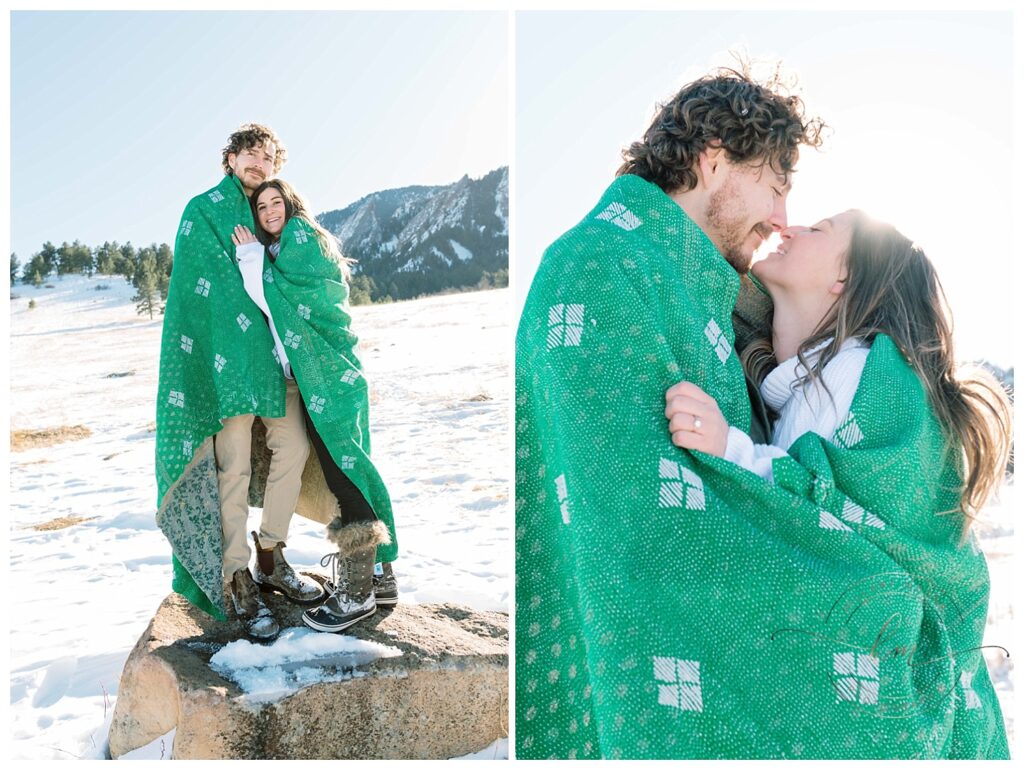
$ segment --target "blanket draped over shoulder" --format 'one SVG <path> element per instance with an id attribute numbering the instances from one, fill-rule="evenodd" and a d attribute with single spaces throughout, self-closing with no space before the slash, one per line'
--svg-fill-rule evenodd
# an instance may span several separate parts
<path id="1" fill-rule="evenodd" d="M 235 260 L 231 234 L 238 223 L 253 228 L 250 206 L 236 177 L 227 175 L 216 187 L 192 199 L 187 205 L 178 230 L 162 334 L 156 426 L 157 523 L 172 545 L 173 589 L 201 609 L 222 620 L 225 616 L 222 573 L 223 555 L 220 501 L 213 438 L 226 418 L 248 413 L 270 418 L 284 416 L 286 387 L 281 368 L 275 359 L 273 339 L 262 313 L 247 295 Z M 313 451 L 303 473 L 303 487 L 297 510 L 318 522 L 328 523 L 333 515 L 317 482 L 323 485 L 323 475 Z M 271 453 L 266 444 L 264 425 L 254 420 L 249 505 L 262 506 Z"/>
<path id="2" fill-rule="evenodd" d="M 274 262 L 264 259 L 264 294 L 310 417 L 335 463 L 357 487 L 378 518 L 386 524 L 391 536 L 391 543 L 377 547 L 377 561 L 393 561 L 397 555 L 397 544 L 390 498 L 383 480 L 370 459 L 369 401 L 368 386 L 355 350 L 358 340 L 350 329 L 351 319 L 347 306 L 348 287 L 339 263 L 325 254 L 313 229 L 300 217 L 292 217 L 281 234 L 279 254 Z M 337 507 L 337 501 L 325 486 L 320 486 L 322 504 Z"/>
<path id="3" fill-rule="evenodd" d="M 729 423 L 746 430 L 750 415 L 740 366 L 733 349 L 732 309 L 740 286 L 738 277 L 694 223 L 658 188 L 634 176 L 616 179 L 593 212 L 547 250 L 528 298 L 517 337 L 516 571 L 517 575 L 517 755 L 521 757 L 770 758 L 1002 757 L 1007 749 L 998 703 L 980 652 L 989 587 L 984 558 L 974 546 L 959 547 L 959 521 L 938 515 L 956 503 L 956 475 L 919 382 L 887 337 L 875 340 L 851 417 L 830 442 L 805 435 L 775 466 L 776 486 L 722 459 L 674 447 L 664 417 L 664 392 L 679 380 L 690 380 L 715 397 Z"/>

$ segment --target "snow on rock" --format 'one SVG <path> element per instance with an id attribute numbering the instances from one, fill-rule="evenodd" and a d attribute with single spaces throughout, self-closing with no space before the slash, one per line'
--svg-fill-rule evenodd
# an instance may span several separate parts
<path id="1" fill-rule="evenodd" d="M 472 259 L 473 253 L 455 240 L 449 239 L 449 243 L 459 259 L 464 262 Z"/>
<path id="2" fill-rule="evenodd" d="M 398 648 L 352 637 L 319 633 L 309 628 L 287 628 L 271 645 L 255 644 L 242 638 L 226 645 L 210 658 L 210 665 L 214 670 L 237 684 L 255 701 L 273 700 L 296 691 L 309 684 L 318 681 L 342 681 L 352 677 L 354 669 L 379 658 L 399 656 L 403 653 Z M 321 667 L 328 663 L 341 668 L 341 673 L 324 678 Z"/>
<path id="3" fill-rule="evenodd" d="M 176 729 L 171 731 L 155 739 L 150 743 L 137 749 L 116 758 L 120 760 L 171 760 Z"/>
<path id="4" fill-rule="evenodd" d="M 508 739 L 503 737 L 486 748 L 474 753 L 452 758 L 454 760 L 463 760 L 486 759 L 491 760 L 508 758 Z"/>
<path id="5" fill-rule="evenodd" d="M 503 225 L 502 234 L 508 234 L 508 218 L 505 213 L 508 209 L 509 199 L 508 182 L 508 172 L 506 168 L 495 192 L 495 207 L 494 212 Z"/>

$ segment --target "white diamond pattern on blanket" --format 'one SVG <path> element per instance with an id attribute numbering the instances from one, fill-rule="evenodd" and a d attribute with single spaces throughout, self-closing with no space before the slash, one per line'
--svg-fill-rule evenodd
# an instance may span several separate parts
<path id="1" fill-rule="evenodd" d="M 244 334 L 251 325 L 251 321 L 244 313 L 240 313 L 236 318 L 236 321 Z"/>
<path id="2" fill-rule="evenodd" d="M 631 231 L 642 225 L 642 221 L 631 211 L 624 205 L 617 202 L 613 202 L 602 211 L 596 218 L 601 220 L 608 221 L 627 231 Z"/>
<path id="3" fill-rule="evenodd" d="M 835 676 L 833 680 L 839 701 L 857 702 L 866 705 L 877 704 L 879 693 L 879 659 L 865 652 L 843 652 L 833 654 L 833 672 Z"/>
<path id="4" fill-rule="evenodd" d="M 844 503 L 842 518 L 845 520 L 853 523 L 862 524 L 880 529 L 884 529 L 885 525 L 883 521 L 873 514 L 865 510 L 851 500 L 847 499 Z"/>
<path id="5" fill-rule="evenodd" d="M 302 304 L 298 304 L 297 311 L 298 315 L 306 320 L 310 319 L 311 312 L 310 308 Z"/>
<path id="6" fill-rule="evenodd" d="M 358 371 L 353 369 L 349 369 L 341 376 L 341 382 L 347 384 L 352 384 L 358 379 L 359 375 Z"/>
<path id="7" fill-rule="evenodd" d="M 340 465 L 341 469 L 346 470 L 352 470 L 355 466 L 355 457 L 351 456 L 342 456 Z"/>
<path id="8" fill-rule="evenodd" d="M 280 365 L 282 364 L 281 357 L 275 345 L 271 350 L 272 355 L 276 363 Z"/>
<path id="9" fill-rule="evenodd" d="M 698 475 L 689 469 L 674 461 L 662 458 L 659 462 L 659 507 L 684 507 L 690 510 L 705 510 L 706 504 L 703 482 Z"/>
<path id="10" fill-rule="evenodd" d="M 168 403 L 173 406 L 180 408 L 183 408 L 185 399 L 185 394 L 181 391 L 171 390 L 169 394 L 169 399 Z"/>
<path id="11" fill-rule="evenodd" d="M 851 448 L 863 440 L 864 436 L 856 420 L 855 414 L 851 412 L 845 421 L 836 430 L 832 441 L 839 446 L 845 448 Z"/>
<path id="12" fill-rule="evenodd" d="M 190 354 L 192 353 L 194 340 L 186 335 L 181 335 L 180 341 L 180 345 L 181 349 Z"/>
<path id="13" fill-rule="evenodd" d="M 217 203 L 224 200 L 224 195 L 218 190 L 212 190 L 208 195 L 208 196 L 212 202 Z"/>
<path id="14" fill-rule="evenodd" d="M 564 473 L 554 479 L 557 498 L 559 502 L 562 520 L 565 525 L 571 524 L 571 514 L 570 503 L 568 497 L 566 480 Z"/>
<path id="15" fill-rule="evenodd" d="M 301 342 L 302 336 L 297 334 L 290 330 L 287 330 L 285 340 L 284 338 L 283 344 L 296 350 Z"/>
<path id="16" fill-rule="evenodd" d="M 204 278 L 199 278 L 194 292 L 204 297 L 208 296 L 212 284 L 210 281 Z"/>
<path id="17" fill-rule="evenodd" d="M 964 695 L 965 709 L 969 710 L 982 709 L 982 704 L 978 695 L 972 686 L 972 682 L 975 672 L 962 671 L 960 677 L 960 685 Z"/>
<path id="18" fill-rule="evenodd" d="M 190 235 L 193 225 L 193 221 L 183 220 L 180 230 L 180 234 L 186 237 Z"/>
<path id="19" fill-rule="evenodd" d="M 308 407 L 310 411 L 313 411 L 319 414 L 323 412 L 326 403 L 325 398 L 314 395 L 312 395 Z"/>
<path id="20" fill-rule="evenodd" d="M 186 439 L 182 441 L 182 452 L 185 457 L 191 458 L 193 454 L 193 444 L 192 440 Z"/>
<path id="21" fill-rule="evenodd" d="M 703 711 L 703 705 L 700 676 L 700 662 L 696 661 L 654 656 L 653 661 L 653 673 L 658 692 L 658 704 L 675 708 L 684 711 Z"/>
<path id="22" fill-rule="evenodd" d="M 549 309 L 547 346 L 548 350 L 558 346 L 570 347 L 579 346 L 581 341 L 585 308 L 584 304 L 556 304 Z"/>
<path id="23" fill-rule="evenodd" d="M 308 240 L 308 236 L 306 232 L 300 228 L 296 230 L 295 235 L 295 240 L 297 244 L 305 244 Z"/>
<path id="24" fill-rule="evenodd" d="M 714 318 L 711 318 L 705 328 L 704 332 L 720 360 L 724 364 L 733 350 L 730 343 Z"/>
<path id="25" fill-rule="evenodd" d="M 214 359 L 214 366 L 218 373 L 222 372 L 227 362 L 226 358 L 219 354 L 215 354 Z"/>
<path id="26" fill-rule="evenodd" d="M 272 270 L 268 267 L 263 274 L 263 279 L 265 283 L 273 283 L 274 281 L 273 274 Z"/>
<path id="27" fill-rule="evenodd" d="M 819 509 L 819 527 L 825 529 L 831 530 L 852 531 L 851 528 L 831 513 L 823 509 Z"/>

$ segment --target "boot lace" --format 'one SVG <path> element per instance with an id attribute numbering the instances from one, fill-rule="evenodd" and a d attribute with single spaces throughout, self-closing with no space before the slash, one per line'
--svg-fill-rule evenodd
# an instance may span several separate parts
<path id="1" fill-rule="evenodd" d="M 338 552 L 331 552 L 324 556 L 320 562 L 322 567 L 331 567 L 332 575 L 332 582 L 335 587 L 335 594 L 339 591 L 347 591 L 349 583 L 349 575 L 351 572 L 351 560 L 343 556 Z"/>

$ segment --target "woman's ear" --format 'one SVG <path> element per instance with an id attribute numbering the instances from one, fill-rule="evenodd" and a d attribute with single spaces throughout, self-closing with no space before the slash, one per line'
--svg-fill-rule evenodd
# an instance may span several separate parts
<path id="1" fill-rule="evenodd" d="M 833 283 L 829 290 L 830 294 L 837 296 L 841 295 L 845 290 L 845 284 L 847 279 L 843 278 L 845 279 L 840 279 Z"/>

